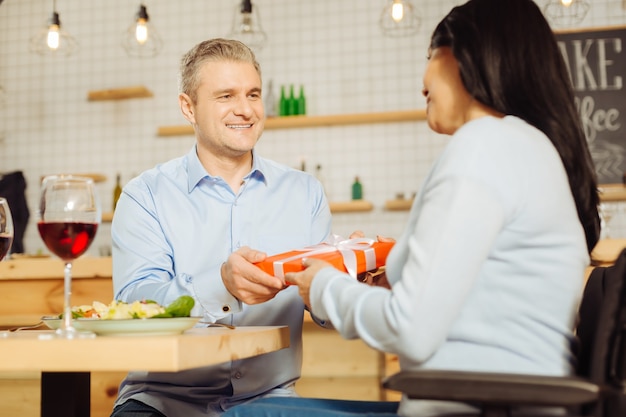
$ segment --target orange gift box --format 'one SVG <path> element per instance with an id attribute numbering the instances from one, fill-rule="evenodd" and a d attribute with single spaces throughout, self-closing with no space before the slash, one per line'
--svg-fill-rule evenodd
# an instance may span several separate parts
<path id="1" fill-rule="evenodd" d="M 326 261 L 338 269 L 348 273 L 354 277 L 358 274 L 376 269 L 385 265 L 388 255 L 395 242 L 378 242 L 372 239 L 362 238 L 357 238 L 340 241 L 335 244 L 322 244 L 303 248 L 271 256 L 262 261 L 255 264 L 264 271 L 274 276 L 284 279 L 284 274 L 290 272 L 298 272 L 304 270 L 302 259 L 310 257 Z"/>

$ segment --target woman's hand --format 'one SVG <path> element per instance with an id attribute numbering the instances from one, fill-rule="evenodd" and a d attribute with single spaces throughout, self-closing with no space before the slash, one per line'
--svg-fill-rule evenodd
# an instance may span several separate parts
<path id="1" fill-rule="evenodd" d="M 375 270 L 369 271 L 358 275 L 358 281 L 366 284 L 372 286 L 382 287 L 388 289 L 392 289 L 387 279 L 385 268 L 385 265 Z"/>
<path id="2" fill-rule="evenodd" d="M 357 278 L 359 281 L 371 286 L 377 286 L 385 288 L 390 289 L 391 287 L 387 279 L 384 265 L 383 267 L 376 269 L 378 270 L 369 271 L 359 274 Z M 359 238 L 365 237 L 364 233 L 358 229 L 349 236 L 350 239 Z M 395 239 L 386 237 L 379 236 L 378 234 L 377 239 L 378 242 L 395 242 Z"/>
<path id="3" fill-rule="evenodd" d="M 285 274 L 285 278 L 286 282 L 297 285 L 299 290 L 299 294 L 309 309 L 311 309 L 310 299 L 309 295 L 312 282 L 316 274 L 322 269 L 328 267 L 333 267 L 330 263 L 318 259 L 310 258 L 304 258 L 301 263 L 306 269 L 300 272 L 290 272 Z"/>

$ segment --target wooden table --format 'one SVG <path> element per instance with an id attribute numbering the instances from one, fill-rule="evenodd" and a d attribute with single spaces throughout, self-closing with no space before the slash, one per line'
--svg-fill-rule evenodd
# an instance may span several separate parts
<path id="1" fill-rule="evenodd" d="M 307 313 L 303 329 L 303 359 L 302 376 L 296 384 L 296 390 L 301 396 L 375 401 L 384 399 L 388 392 L 381 388 L 380 381 L 384 373 L 384 356 L 379 352 L 373 350 L 360 340 L 345 340 L 336 332 L 321 328 L 310 320 Z M 0 330 L 37 324 L 42 316 L 61 313 L 63 306 L 63 263 L 57 257 L 43 258 L 27 258 L 0 261 L 0 292 L 2 299 L 0 306 Z M 38 417 L 40 413 L 41 381 L 41 371 L 0 371 L 0 416 L 22 415 L 26 417 Z M 72 305 L 91 304 L 94 300 L 108 303 L 113 299 L 112 272 L 112 258 L 82 256 L 73 264 Z M 91 417 L 109 417 L 120 383 L 128 371 L 96 371 L 92 369 L 90 376 L 91 394 Z"/>
<path id="2" fill-rule="evenodd" d="M 263 327 L 241 327 L 234 329 L 215 327 L 190 329 L 181 335 L 163 336 L 99 336 L 92 339 L 41 339 L 40 335 L 51 335 L 51 331 L 0 332 L 0 371 L 42 371 L 41 417 L 88 417 L 90 413 L 90 371 L 157 371 L 161 372 L 176 371 L 215 364 L 258 355 L 289 347 L 289 329 L 283 326 Z"/>

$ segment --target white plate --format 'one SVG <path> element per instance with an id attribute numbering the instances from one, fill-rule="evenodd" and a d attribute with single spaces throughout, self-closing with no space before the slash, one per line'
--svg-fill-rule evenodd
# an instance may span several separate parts
<path id="1" fill-rule="evenodd" d="M 73 320 L 73 324 L 76 329 L 80 331 L 90 331 L 100 335 L 114 335 L 118 336 L 131 335 L 148 335 L 152 336 L 157 335 L 166 335 L 179 334 L 195 325 L 200 319 L 200 317 L 176 317 L 172 318 L 125 319 L 115 319 L 107 320 L 86 318 Z M 55 317 L 45 316 L 41 319 L 49 328 L 54 330 L 58 329 L 61 324 L 62 320 Z"/>

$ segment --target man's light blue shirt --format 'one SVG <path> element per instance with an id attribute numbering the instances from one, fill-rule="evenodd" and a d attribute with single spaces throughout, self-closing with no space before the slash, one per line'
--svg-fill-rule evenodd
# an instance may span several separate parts
<path id="1" fill-rule="evenodd" d="M 230 254 L 244 245 L 271 255 L 322 242 L 329 237 L 331 225 L 330 211 L 322 186 L 313 176 L 260 157 L 254 152 L 252 169 L 243 179 L 241 188 L 236 195 L 222 178 L 209 175 L 200 162 L 194 146 L 187 155 L 167 162 L 145 172 L 127 184 L 117 205 L 112 227 L 114 297 L 120 300 L 150 299 L 166 305 L 181 295 L 190 294 L 197 301 L 191 315 L 203 316 L 203 321 L 227 323 L 238 326 L 261 325 L 288 325 L 291 333 L 291 347 L 277 352 L 216 366 L 175 373 L 131 373 L 122 385 L 118 404 L 132 397 L 154 407 L 167 415 L 206 416 L 241 400 L 266 393 L 278 387 L 289 389 L 300 374 L 302 356 L 301 335 L 304 306 L 295 286 L 282 290 L 273 300 L 253 306 L 244 305 L 228 292 L 221 279 L 220 268 Z"/>

